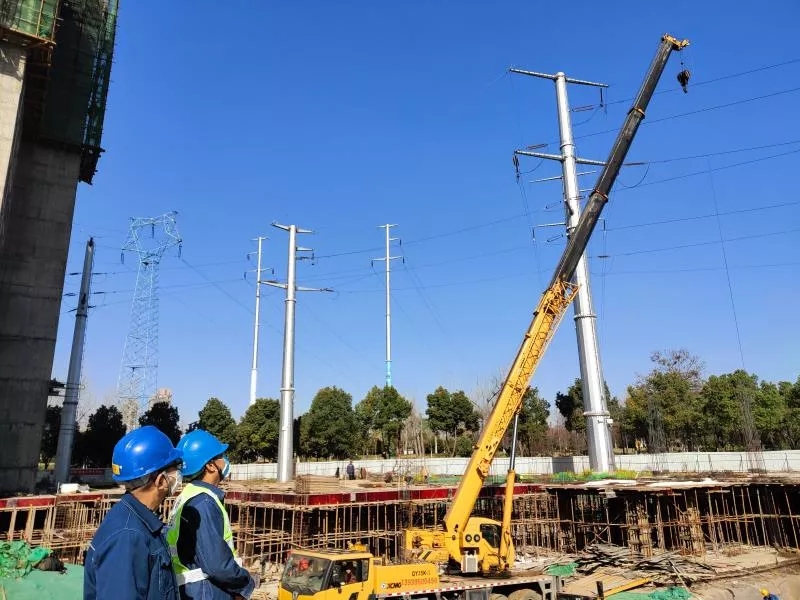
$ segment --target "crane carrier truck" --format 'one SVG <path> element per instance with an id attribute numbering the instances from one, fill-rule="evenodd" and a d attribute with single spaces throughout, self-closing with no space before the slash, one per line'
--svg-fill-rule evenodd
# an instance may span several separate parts
<path id="1" fill-rule="evenodd" d="M 664 35 L 639 91 L 630 109 L 578 223 L 571 235 L 548 287 L 543 294 L 490 415 L 485 423 L 466 470 L 441 525 L 436 528 L 409 528 L 404 533 L 403 563 L 392 564 L 365 551 L 293 551 L 286 563 L 279 585 L 279 600 L 373 600 L 398 597 L 415 600 L 557 600 L 562 578 L 545 574 L 529 576 L 513 571 L 515 556 L 511 533 L 511 513 L 515 480 L 514 461 L 515 438 L 512 442 L 511 458 L 506 484 L 502 522 L 471 515 L 494 456 L 513 420 L 516 437 L 516 418 L 530 380 L 559 324 L 577 292 L 573 277 L 579 259 L 585 249 L 671 53 L 685 48 L 689 42 Z M 683 87 L 688 79 L 688 70 L 678 76 Z"/>

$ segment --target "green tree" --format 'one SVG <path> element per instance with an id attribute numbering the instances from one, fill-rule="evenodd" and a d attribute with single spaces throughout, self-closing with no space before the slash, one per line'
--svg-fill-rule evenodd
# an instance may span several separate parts
<path id="1" fill-rule="evenodd" d="M 280 421 L 280 401 L 268 398 L 258 398 L 255 403 L 248 408 L 237 429 L 237 442 L 234 454 L 237 460 L 247 461 L 266 460 L 275 460 L 277 456 Z"/>
<path id="2" fill-rule="evenodd" d="M 480 416 L 471 402 L 464 392 L 460 390 L 453 393 L 440 386 L 432 394 L 427 395 L 427 405 L 426 414 L 428 418 L 428 424 L 435 432 L 443 432 L 447 438 L 452 439 L 452 454 L 455 455 L 459 436 L 467 432 L 474 432 L 478 430 L 480 420 Z"/>
<path id="3" fill-rule="evenodd" d="M 786 406 L 785 413 L 782 424 L 783 436 L 785 447 L 795 449 L 800 447 L 800 376 L 794 384 L 785 381 L 778 384 L 778 388 Z"/>
<path id="4" fill-rule="evenodd" d="M 114 406 L 101 405 L 88 419 L 87 429 L 78 436 L 75 447 L 73 463 L 94 467 L 106 467 L 110 465 L 114 446 L 126 433 L 121 412 Z"/>
<path id="5" fill-rule="evenodd" d="M 541 445 L 545 438 L 548 430 L 549 406 L 547 401 L 540 397 L 538 388 L 528 386 L 523 397 L 519 415 L 517 446 L 519 453 L 524 456 L 531 456 L 535 454 L 537 446 Z"/>
<path id="6" fill-rule="evenodd" d="M 155 402 L 139 419 L 139 426 L 151 425 L 156 427 L 169 437 L 173 444 L 177 444 L 182 435 L 179 423 L 180 418 L 178 408 L 166 402 Z"/>
<path id="7" fill-rule="evenodd" d="M 582 382 L 581 378 L 576 378 L 571 386 L 567 389 L 566 393 L 559 392 L 556 394 L 555 405 L 559 412 L 563 417 L 565 421 L 565 426 L 568 431 L 575 432 L 584 433 L 586 429 L 586 422 L 583 414 L 584 410 Z M 610 390 L 606 381 L 604 383 L 604 392 L 607 403 L 611 398 Z"/>
<path id="8" fill-rule="evenodd" d="M 388 452 L 399 448 L 401 442 L 400 438 L 404 422 L 410 416 L 412 409 L 412 403 L 404 398 L 394 387 L 387 386 L 381 389 L 374 385 L 356 408 L 356 413 L 360 426 L 369 425 L 370 431 L 379 433 L 384 451 Z"/>
<path id="9" fill-rule="evenodd" d="M 40 454 L 40 458 L 46 469 L 55 456 L 56 457 L 62 408 L 61 406 L 48 406 L 43 430 Z"/>
<path id="10" fill-rule="evenodd" d="M 467 435 L 460 435 L 455 442 L 454 456 L 463 457 L 470 457 L 474 451 L 475 443 L 471 436 Z"/>
<path id="11" fill-rule="evenodd" d="M 702 414 L 702 427 L 705 434 L 705 444 L 707 448 L 728 450 L 742 448 L 742 414 L 739 394 L 746 393 L 750 396 L 752 401 L 753 392 L 757 389 L 756 384 L 744 371 L 719 376 L 713 375 L 708 378 L 700 393 L 700 398 Z"/>
<path id="12" fill-rule="evenodd" d="M 628 388 L 628 396 L 622 418 L 624 431 L 637 437 L 647 437 L 649 451 L 664 451 L 671 447 L 691 448 L 696 446 L 699 437 L 698 418 L 700 411 L 699 393 L 703 386 L 701 361 L 684 349 L 651 353 L 651 360 L 655 366 L 646 377 L 640 377 L 638 382 Z M 667 445 L 663 448 L 658 448 L 662 441 Z M 659 438 L 662 430 L 664 439 Z"/>
<path id="13" fill-rule="evenodd" d="M 198 427 L 207 431 L 215 436 L 223 442 L 233 446 L 236 440 L 236 423 L 231 414 L 230 410 L 222 401 L 215 397 L 213 397 L 208 400 L 203 408 L 199 412 Z"/>
<path id="14" fill-rule="evenodd" d="M 760 436 L 764 449 L 769 450 L 776 450 L 786 448 L 786 441 L 784 427 L 788 410 L 787 401 L 781 393 L 778 385 L 769 382 L 761 381 L 753 406 L 753 413 L 755 424 Z"/>
<path id="15" fill-rule="evenodd" d="M 361 454 L 377 453 L 377 444 L 380 438 L 380 433 L 376 425 L 378 412 L 379 400 L 382 394 L 382 389 L 375 386 L 371 388 L 363 399 L 354 406 L 354 413 L 358 435 L 358 444 Z"/>
<path id="16" fill-rule="evenodd" d="M 352 457 L 354 453 L 357 430 L 357 422 L 352 406 L 352 398 L 350 394 L 336 387 L 326 387 L 319 390 L 312 401 L 310 409 L 302 418 L 300 432 L 300 447 L 304 455 L 319 458 L 332 458 L 341 459 Z"/>

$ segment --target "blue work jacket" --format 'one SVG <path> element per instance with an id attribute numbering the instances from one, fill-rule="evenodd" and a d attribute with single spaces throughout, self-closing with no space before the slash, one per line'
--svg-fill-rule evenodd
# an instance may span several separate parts
<path id="1" fill-rule="evenodd" d="M 162 531 L 163 523 L 155 514 L 130 494 L 125 494 L 109 511 L 97 530 L 90 544 L 84 562 L 84 600 L 178 600 L 179 596 L 168 547 Z"/>
<path id="2" fill-rule="evenodd" d="M 223 538 L 223 519 L 219 506 L 208 494 L 199 494 L 186 502 L 182 510 L 177 548 L 180 562 L 190 569 L 201 569 L 209 577 L 204 580 L 180 586 L 180 595 L 183 600 L 229 600 L 237 595 L 249 599 L 254 590 L 255 583 L 247 570 L 241 567 L 235 562 L 233 554 Z M 200 481 L 192 481 L 193 484 L 210 490 L 223 502 L 224 492 L 216 486 Z"/>

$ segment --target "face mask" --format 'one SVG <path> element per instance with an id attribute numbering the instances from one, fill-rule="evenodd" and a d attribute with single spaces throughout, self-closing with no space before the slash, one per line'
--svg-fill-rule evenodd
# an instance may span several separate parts
<path id="1" fill-rule="evenodd" d="M 169 477 L 166 473 L 165 475 L 170 483 L 168 495 L 173 495 L 176 491 L 179 486 L 182 482 L 182 475 L 181 471 L 176 471 L 174 480 Z"/>
<path id="2" fill-rule="evenodd" d="M 225 479 L 229 476 L 231 468 L 231 465 L 227 457 L 223 457 L 224 462 L 224 466 L 222 471 L 221 472 L 221 479 Z"/>

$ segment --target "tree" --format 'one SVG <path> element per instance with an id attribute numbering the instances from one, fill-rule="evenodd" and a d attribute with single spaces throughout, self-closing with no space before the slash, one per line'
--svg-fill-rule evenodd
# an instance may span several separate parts
<path id="1" fill-rule="evenodd" d="M 199 412 L 198 427 L 207 431 L 223 442 L 233 446 L 236 440 L 236 423 L 231 414 L 230 410 L 222 401 L 215 397 L 213 397 L 208 400 L 203 408 Z"/>
<path id="2" fill-rule="evenodd" d="M 396 451 L 400 446 L 403 424 L 410 415 L 412 410 L 412 403 L 399 394 L 395 388 L 390 386 L 380 388 L 373 386 L 362 401 L 356 407 L 356 415 L 359 428 L 368 435 L 372 433 L 379 433 L 383 450 L 387 454 L 393 447 Z"/>
<path id="3" fill-rule="evenodd" d="M 586 421 L 584 415 L 583 391 L 581 378 L 576 378 L 573 383 L 568 389 L 566 393 L 558 392 L 556 395 L 555 404 L 561 415 L 564 417 L 566 429 L 571 432 L 585 433 L 586 429 Z M 610 391 L 607 382 L 604 381 L 604 394 L 608 405 L 611 398 Z"/>
<path id="4" fill-rule="evenodd" d="M 62 406 L 48 406 L 47 409 L 41 444 L 40 458 L 46 469 L 56 455 L 59 435 Z"/>
<path id="5" fill-rule="evenodd" d="M 352 398 L 350 394 L 336 387 L 326 387 L 319 390 L 313 399 L 309 411 L 301 419 L 300 447 L 304 455 L 319 458 L 331 458 L 341 459 L 352 457 L 356 449 L 355 445 L 357 428 L 356 418 L 352 406 Z"/>
<path id="6" fill-rule="evenodd" d="M 457 442 L 460 435 L 467 432 L 476 432 L 479 426 L 480 416 L 469 399 L 462 390 L 452 393 L 440 386 L 431 394 L 427 396 L 428 406 L 426 410 L 429 425 L 435 432 L 442 432 L 453 441 L 452 454 L 455 455 Z"/>
<path id="7" fill-rule="evenodd" d="M 372 387 L 363 399 L 354 406 L 354 413 L 358 435 L 358 442 L 361 454 L 377 453 L 377 446 L 380 436 L 376 424 L 377 420 L 379 399 L 382 394 L 382 390 L 376 386 Z"/>
<path id="8" fill-rule="evenodd" d="M 276 460 L 277 456 L 280 422 L 280 401 L 269 398 L 259 398 L 248 409 L 237 427 L 237 441 L 234 456 L 239 460 L 247 461 L 266 460 Z"/>
<path id="9" fill-rule="evenodd" d="M 180 419 L 178 409 L 167 402 L 155 402 L 139 419 L 139 426 L 151 425 L 156 427 L 169 437 L 173 444 L 177 444 L 180 439 L 182 434 L 179 424 Z"/>
<path id="10" fill-rule="evenodd" d="M 698 416 L 701 412 L 699 394 L 703 386 L 702 374 L 703 362 L 683 348 L 666 352 L 653 352 L 650 360 L 656 365 L 646 377 L 640 377 L 636 385 L 629 386 L 623 421 L 623 430 L 638 437 L 647 437 L 650 452 L 665 451 L 671 447 L 688 448 L 696 446 L 699 437 Z"/>
<path id="11" fill-rule="evenodd" d="M 94 467 L 105 467 L 110 465 L 114 446 L 126 434 L 126 429 L 123 423 L 122 413 L 114 406 L 101 405 L 94 413 L 89 416 L 87 429 L 78 436 L 74 453 L 73 463 Z"/>
<path id="12" fill-rule="evenodd" d="M 580 378 L 576 378 L 574 382 L 568 389 L 566 393 L 557 392 L 555 402 L 556 407 L 565 420 L 565 428 L 569 431 L 585 432 L 586 425 L 583 415 L 583 398 L 582 383 Z"/>
<path id="13" fill-rule="evenodd" d="M 537 446 L 544 441 L 548 429 L 549 407 L 547 401 L 540 397 L 538 389 L 529 386 L 523 396 L 519 417 L 517 441 L 520 455 L 533 456 Z"/>

